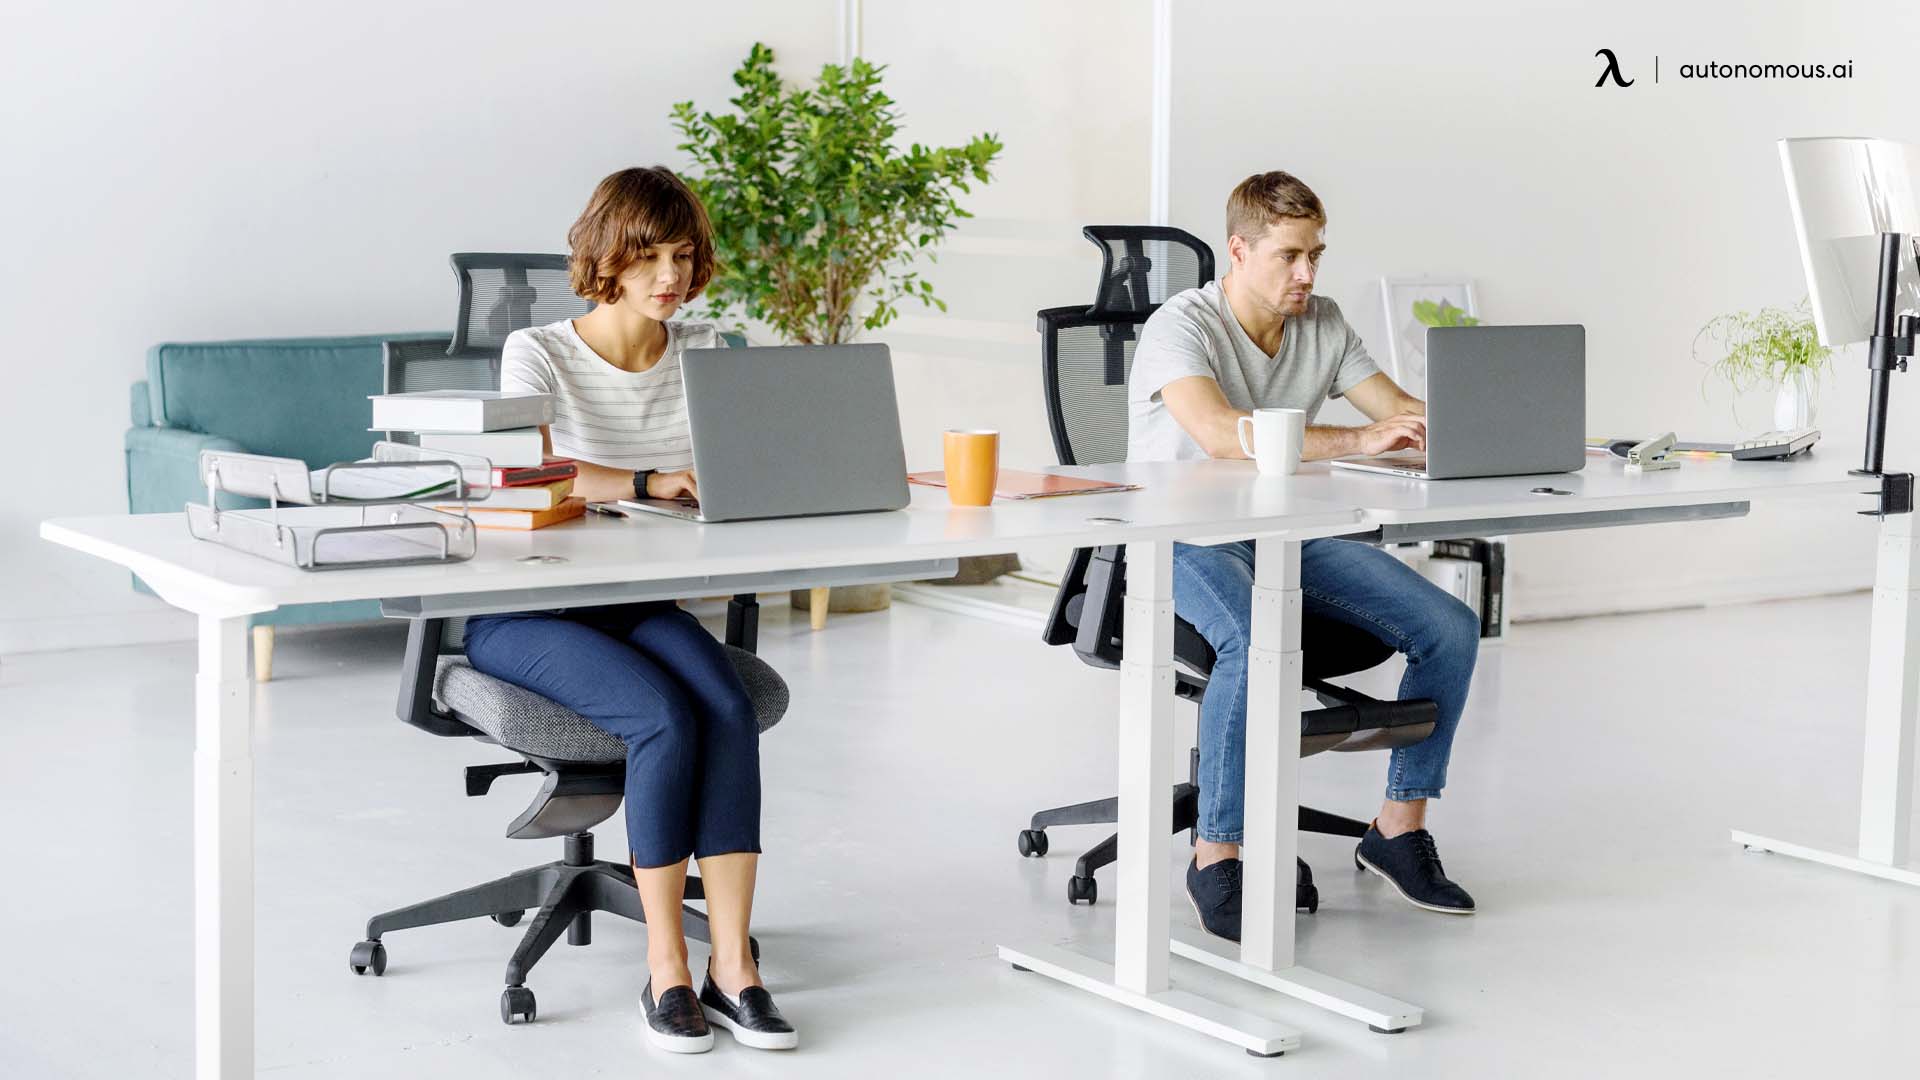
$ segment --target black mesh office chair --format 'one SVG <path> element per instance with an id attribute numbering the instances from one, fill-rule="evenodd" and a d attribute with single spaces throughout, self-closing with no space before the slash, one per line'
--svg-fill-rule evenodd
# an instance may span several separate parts
<path id="1" fill-rule="evenodd" d="M 536 1019 L 536 1001 L 524 978 L 564 931 L 573 946 L 591 943 L 591 912 L 605 911 L 644 922 L 629 863 L 595 860 L 591 828 L 615 813 L 624 799 L 625 745 L 576 714 L 530 691 L 479 673 L 462 656 L 464 619 L 411 620 L 397 709 L 400 719 L 431 734 L 493 742 L 521 757 L 519 762 L 471 766 L 466 771 L 466 794 L 481 797 L 500 776 L 539 772 L 547 777 L 534 799 L 506 829 L 512 839 L 564 837 L 562 859 L 376 916 L 349 955 L 354 973 L 383 975 L 387 960 L 382 936 L 393 931 L 485 916 L 511 928 L 532 908 L 538 911 L 508 963 L 499 1009 L 504 1023 Z M 564 255 L 456 254 L 451 258 L 460 282 L 461 328 L 451 340 L 386 343 L 384 393 L 440 389 L 498 389 L 500 351 L 510 331 L 583 313 L 592 306 L 568 292 Z M 776 724 L 787 708 L 788 691 L 781 677 L 756 656 L 758 603 L 751 592 L 730 599 L 725 644 L 754 705 L 762 732 Z M 707 941 L 706 915 L 689 906 L 683 914 L 687 934 Z M 703 899 L 700 879 L 688 876 L 686 899 Z"/>
<path id="2" fill-rule="evenodd" d="M 508 962 L 499 1006 L 503 1023 L 536 1019 L 536 1001 L 525 982 L 527 974 L 565 931 L 570 945 L 590 944 L 592 912 L 603 911 L 644 923 L 644 916 L 629 863 L 595 860 L 592 829 L 621 807 L 626 774 L 625 743 L 571 711 L 539 695 L 477 671 L 461 655 L 465 619 L 411 619 L 397 707 L 398 718 L 430 734 L 491 742 L 518 755 L 521 761 L 466 767 L 465 794 L 482 797 L 501 776 L 539 772 L 546 778 L 528 806 L 507 827 L 506 836 L 517 839 L 564 837 L 562 859 L 375 916 L 367 923 L 366 938 L 352 947 L 349 964 L 356 974 L 383 975 L 388 961 L 382 937 L 393 931 L 483 917 L 512 928 L 530 908 L 537 912 Z M 763 732 L 778 722 L 788 706 L 788 689 L 778 674 L 752 653 L 754 623 L 730 610 L 727 653 L 746 688 Z M 685 932 L 695 940 L 708 941 L 706 914 L 688 905 L 684 913 Z M 686 900 L 704 899 L 699 877 L 687 877 Z"/>
<path id="3" fill-rule="evenodd" d="M 585 314 L 595 305 L 572 293 L 566 255 L 529 253 L 455 253 L 449 258 L 459 283 L 459 308 L 453 339 L 446 353 L 450 357 L 476 357 L 490 359 L 496 367 L 507 337 L 515 330 Z"/>
<path id="4" fill-rule="evenodd" d="M 1088 226 L 1082 233 L 1102 249 L 1103 262 L 1095 305 L 1046 309 L 1038 313 L 1049 424 L 1059 461 L 1066 466 L 1125 461 L 1128 431 L 1127 382 L 1139 328 L 1169 295 L 1213 279 L 1213 257 L 1205 242 L 1181 230 L 1166 227 Z M 1339 622 L 1307 616 L 1302 627 L 1305 684 L 1325 707 L 1302 714 L 1302 753 L 1388 749 L 1414 744 L 1432 734 L 1438 708 L 1428 700 L 1380 701 L 1327 681 L 1374 667 L 1392 656 L 1392 649 L 1368 633 Z M 1125 548 L 1117 546 L 1074 551 L 1042 635 L 1049 645 L 1070 645 L 1084 663 L 1117 670 L 1121 662 L 1125 587 Z M 1038 858 L 1048 852 L 1048 827 L 1116 822 L 1116 797 L 1038 811 L 1018 837 L 1020 854 Z M 1175 617 L 1176 696 L 1198 702 L 1215 659 L 1212 649 L 1190 623 Z M 1093 903 L 1098 896 L 1094 872 L 1117 858 L 1117 835 L 1081 854 L 1068 885 L 1068 901 Z M 1174 831 L 1193 830 L 1197 820 L 1198 748 L 1189 754 L 1189 780 L 1174 787 Z M 1355 837 L 1365 834 L 1366 823 L 1302 806 L 1298 823 L 1303 830 Z M 1317 911 L 1318 894 L 1302 861 L 1296 889 L 1297 907 Z"/>

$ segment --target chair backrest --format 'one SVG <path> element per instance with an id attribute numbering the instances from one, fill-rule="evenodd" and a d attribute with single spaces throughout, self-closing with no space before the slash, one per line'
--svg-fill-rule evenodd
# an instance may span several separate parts
<path id="1" fill-rule="evenodd" d="M 513 331 L 584 314 L 594 305 L 576 296 L 571 288 L 566 254 L 500 253 L 455 253 L 449 258 L 459 284 L 459 310 L 453 338 L 445 354 L 450 357 L 486 357 L 497 361 L 506 339 Z"/>
<path id="2" fill-rule="evenodd" d="M 1168 296 L 1212 281 L 1213 254 L 1204 242 L 1184 230 L 1157 226 L 1087 226 L 1082 234 L 1102 251 L 1102 264 L 1093 305 L 1045 309 L 1038 313 L 1038 328 L 1042 336 L 1043 374 L 1049 425 L 1059 462 L 1066 465 L 1112 463 L 1126 460 L 1128 423 L 1127 383 L 1139 328 Z"/>
<path id="3" fill-rule="evenodd" d="M 1092 305 L 1045 309 L 1037 314 L 1042 341 L 1043 377 L 1049 425 L 1059 462 L 1068 465 L 1124 462 L 1128 444 L 1128 380 L 1140 327 L 1169 296 L 1212 280 L 1213 256 L 1206 243 L 1180 229 L 1151 226 L 1087 226 L 1082 234 L 1102 250 L 1102 266 Z M 1120 659 L 1121 604 L 1124 594 L 1124 547 L 1075 550 L 1042 634 L 1047 644 L 1071 644 L 1083 660 L 1096 666 L 1116 667 Z M 1200 672 L 1211 668 L 1213 656 L 1205 642 L 1182 623 L 1176 627 L 1176 655 Z M 1205 684 L 1181 674 L 1183 697 L 1199 691 Z"/>
<path id="4" fill-rule="evenodd" d="M 1214 279 L 1214 258 L 1211 248 L 1199 238 L 1183 230 L 1168 226 L 1086 226 L 1082 235 L 1101 248 L 1103 261 L 1100 284 L 1091 310 L 1103 312 L 1110 311 L 1149 312 L 1177 292 L 1201 286 Z"/>
<path id="5" fill-rule="evenodd" d="M 492 390 L 498 388 L 499 378 L 496 359 L 482 356 L 451 357 L 447 354 L 451 338 L 443 337 L 414 341 L 389 341 L 382 349 L 382 394 L 436 390 Z M 388 431 L 386 439 L 417 445 L 418 437 L 415 433 Z"/>

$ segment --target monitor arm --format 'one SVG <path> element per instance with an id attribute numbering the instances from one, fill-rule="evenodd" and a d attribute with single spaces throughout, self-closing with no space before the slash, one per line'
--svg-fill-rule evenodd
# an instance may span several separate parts
<path id="1" fill-rule="evenodd" d="M 1881 234 L 1874 328 L 1869 344 L 1868 363 L 1870 383 L 1868 414 L 1863 466 L 1851 474 L 1880 479 L 1878 510 L 1865 512 L 1878 516 L 1913 512 L 1913 473 L 1884 473 L 1885 436 L 1892 372 L 1907 370 L 1907 358 L 1914 354 L 1916 337 L 1920 335 L 1920 318 L 1912 314 L 1896 314 L 1902 233 Z M 1915 258 L 1920 265 L 1920 239 L 1915 242 Z"/>

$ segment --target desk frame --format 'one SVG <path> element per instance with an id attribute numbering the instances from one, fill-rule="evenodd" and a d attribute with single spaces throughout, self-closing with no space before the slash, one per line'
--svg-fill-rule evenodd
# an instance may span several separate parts
<path id="1" fill-rule="evenodd" d="M 194 768 L 195 1070 L 198 1080 L 231 1080 L 255 1075 L 255 997 L 254 808 L 251 671 L 248 662 L 248 613 L 199 615 Z M 877 583 L 951 576 L 958 569 L 956 559 L 927 559 L 790 572 L 704 575 L 692 578 L 401 598 L 383 601 L 383 612 L 398 617 L 445 617 L 556 606 L 789 589 L 821 584 Z"/>
<path id="2" fill-rule="evenodd" d="M 1730 839 L 1753 851 L 1771 852 L 1913 886 L 1920 886 L 1920 869 L 1911 865 L 1911 822 L 1915 801 L 1916 716 L 1920 716 L 1920 544 L 1916 543 L 1915 514 L 1887 515 L 1881 521 L 1871 619 L 1858 843 L 1855 855 L 1826 851 L 1733 829 Z"/>
<path id="3" fill-rule="evenodd" d="M 1449 513 L 1438 506 L 1366 509 L 1337 495 L 1302 511 L 1222 517 L 1190 530 L 1157 523 L 1139 531 L 1120 518 L 1090 518 L 1046 535 L 1063 543 L 1124 542 L 1132 546 L 1119 722 L 1120 824 L 1116 946 L 1111 965 L 1056 946 L 1000 947 L 1000 956 L 1020 966 L 1268 1056 L 1300 1045 L 1298 1030 L 1179 989 L 1170 982 L 1170 958 L 1176 955 L 1389 1032 L 1423 1023 L 1421 1008 L 1296 965 L 1292 877 L 1295 856 L 1301 678 L 1299 544 L 1309 538 L 1367 533 L 1378 542 L 1738 516 L 1766 487 L 1733 483 L 1678 493 L 1656 478 L 1644 497 L 1623 498 L 1616 484 L 1596 509 L 1540 512 L 1497 491 Z M 252 705 L 245 616 L 273 606 L 257 592 L 198 592 L 210 579 L 143 556 L 137 546 L 43 525 L 43 536 L 135 569 L 170 601 L 199 614 L 195 773 L 196 1076 L 204 1078 L 251 1076 L 255 1054 Z M 1167 871 L 1172 855 L 1169 801 L 1173 758 L 1172 536 L 1210 544 L 1253 536 L 1256 548 L 1248 685 L 1250 707 L 1273 713 L 1278 723 L 1249 725 L 1243 943 L 1239 950 L 1171 928 Z M 1834 855 L 1737 832 L 1736 841 L 1919 886 L 1920 874 L 1906 867 L 1914 782 L 1915 717 L 1920 711 L 1920 561 L 1911 514 L 1882 521 L 1873 615 L 1859 856 Z M 705 595 L 787 587 L 786 570 L 757 574 L 712 574 L 641 583 L 614 582 L 389 599 L 389 613 L 452 615 L 649 595 Z M 930 576 L 923 562 L 829 569 L 834 584 Z M 1839 493 L 1847 484 L 1817 478 L 1796 485 L 1800 494 Z M 921 546 L 948 555 L 987 540 L 965 539 Z M 792 584 L 821 584 L 817 569 L 794 573 Z M 1120 479 L 1133 467 L 1108 467 Z"/>
<path id="4" fill-rule="evenodd" d="M 1172 784 L 1174 683 L 1171 543 L 1130 543 L 1121 681 L 1115 962 L 1107 964 L 1056 945 L 1002 945 L 997 954 L 1009 963 L 1269 1057 L 1299 1047 L 1302 1032 L 1286 1024 L 1232 1008 L 1171 985 L 1168 958 L 1175 955 L 1393 1033 L 1422 1023 L 1422 1008 L 1295 964 L 1296 911 L 1294 903 L 1303 672 L 1301 626 L 1300 538 L 1256 537 L 1248 674 L 1248 714 L 1276 717 L 1277 722 L 1247 725 L 1242 943 L 1236 955 L 1229 943 L 1171 927 L 1166 871 L 1172 855 L 1170 788 Z"/>

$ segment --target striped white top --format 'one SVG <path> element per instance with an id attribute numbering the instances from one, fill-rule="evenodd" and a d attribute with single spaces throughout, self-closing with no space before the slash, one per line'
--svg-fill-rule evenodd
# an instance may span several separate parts
<path id="1" fill-rule="evenodd" d="M 674 471 L 692 468 L 689 426 L 682 377 L 682 353 L 689 348 L 725 347 L 726 342 L 709 323 L 667 322 L 668 343 L 660 360 L 644 372 L 628 372 L 605 361 L 580 337 L 569 318 L 546 325 L 517 330 L 505 341 L 501 372 L 501 390 L 543 392 L 554 396 L 554 418 L 550 430 L 553 454 L 614 468 Z"/>

